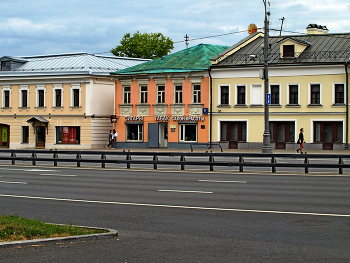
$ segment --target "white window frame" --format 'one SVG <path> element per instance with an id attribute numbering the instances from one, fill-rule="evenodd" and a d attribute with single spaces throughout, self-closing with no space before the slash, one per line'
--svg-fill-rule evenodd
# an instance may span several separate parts
<path id="1" fill-rule="evenodd" d="M 332 85 L 332 105 L 346 105 L 346 83 L 344 82 L 333 82 Z M 337 104 L 335 102 L 335 86 L 336 84 L 340 84 L 344 85 L 344 103 L 342 104 Z"/>
<path id="2" fill-rule="evenodd" d="M 308 83 L 308 105 L 322 105 L 322 83 L 320 82 L 312 82 Z M 311 104 L 311 85 L 319 85 L 320 87 L 320 104 Z"/>
<path id="3" fill-rule="evenodd" d="M 29 90 L 30 92 L 29 87 L 28 85 L 20 85 L 19 92 L 19 106 L 20 104 L 19 108 L 21 108 L 18 110 L 22 110 L 20 109 L 23 108 L 29 109 Z M 22 97 L 23 99 L 22 92 L 23 91 L 26 90 L 27 92 L 27 107 L 23 107 L 23 104 Z"/>
<path id="4" fill-rule="evenodd" d="M 199 84 L 197 83 L 193 83 L 192 86 L 192 104 L 201 104 L 201 99 L 202 87 L 200 83 Z M 201 88 L 198 90 L 194 90 L 195 86 L 199 86 Z M 197 102 L 195 102 L 195 97 L 197 98 Z"/>
<path id="5" fill-rule="evenodd" d="M 165 85 L 157 85 L 157 88 L 156 101 L 157 104 L 164 104 L 165 102 Z M 159 91 L 159 87 L 161 87 L 159 86 L 164 87 L 164 91 Z M 160 96 L 162 99 L 162 100 L 160 103 L 158 99 Z M 164 94 L 164 98 L 163 96 L 162 94 Z"/>
<path id="6" fill-rule="evenodd" d="M 143 142 L 144 138 L 144 124 L 134 123 L 129 123 L 125 125 L 126 133 L 126 141 L 129 142 Z M 134 132 L 138 134 L 138 140 L 133 140 L 128 139 L 128 130 L 130 125 L 137 125 L 137 131 Z M 141 126 L 141 130 L 140 128 Z"/>
<path id="7" fill-rule="evenodd" d="M 298 104 L 297 104 L 299 107 L 300 103 L 300 83 L 287 83 L 287 88 L 286 88 L 287 90 L 286 95 L 287 103 L 285 104 L 290 105 L 296 105 L 294 104 L 290 104 L 290 95 L 289 97 L 290 91 L 290 85 L 297 85 L 298 87 Z"/>
<path id="8" fill-rule="evenodd" d="M 79 108 L 80 111 L 81 109 L 81 97 L 82 89 L 80 85 L 81 84 L 71 84 L 70 91 L 71 94 L 70 109 L 73 110 L 73 108 Z M 78 89 L 79 91 L 79 106 L 74 106 L 74 90 L 75 90 Z"/>
<path id="9" fill-rule="evenodd" d="M 218 119 L 217 122 L 218 131 L 217 136 L 217 142 L 220 142 L 221 138 L 221 122 L 246 122 L 246 142 L 249 142 L 248 137 L 249 139 L 249 128 L 248 130 L 249 123 L 249 119 Z"/>
<path id="10" fill-rule="evenodd" d="M 264 99 L 265 97 L 263 88 L 263 84 L 259 83 L 252 83 L 250 86 L 250 106 L 263 106 L 264 104 Z M 253 87 L 255 87 L 260 88 L 261 92 L 260 92 L 261 94 L 259 103 L 256 103 L 254 100 L 255 96 L 253 96 Z"/>
<path id="11" fill-rule="evenodd" d="M 218 106 L 230 106 L 231 104 L 231 95 L 230 93 L 231 89 L 231 85 L 229 84 L 219 84 L 218 87 Z M 221 88 L 225 86 L 225 87 L 228 86 L 228 104 L 221 104 L 221 97 L 222 91 L 221 93 Z"/>
<path id="12" fill-rule="evenodd" d="M 238 106 L 246 106 L 247 104 L 247 85 L 245 84 L 236 84 L 235 87 L 235 105 Z M 245 103 L 243 104 L 238 104 L 238 86 L 244 86 L 245 90 Z"/>
<path id="13" fill-rule="evenodd" d="M 36 89 L 36 111 L 38 108 L 46 110 L 46 89 L 45 85 L 37 85 L 35 91 Z M 44 92 L 44 105 L 43 107 L 39 107 L 39 90 L 43 90 Z"/>
<path id="14" fill-rule="evenodd" d="M 122 103 L 125 104 L 129 104 L 131 103 L 131 86 L 129 85 L 127 86 L 123 86 L 123 90 L 122 99 L 123 99 Z M 129 91 L 125 91 L 126 88 L 129 88 L 130 89 Z M 126 100 L 127 102 L 124 101 Z"/>
<path id="15" fill-rule="evenodd" d="M 269 92 L 271 95 L 271 105 L 281 105 L 281 84 L 279 83 L 271 83 L 269 84 L 270 92 Z M 279 99 L 278 104 L 272 104 L 272 91 L 271 86 L 279 86 Z M 298 95 L 298 99 L 299 101 L 299 97 Z"/>
<path id="16" fill-rule="evenodd" d="M 140 100 L 140 104 L 146 104 L 148 103 L 148 85 L 141 85 L 139 86 Z M 146 91 L 142 91 L 143 86 L 144 87 L 146 87 Z M 142 97 L 144 101 L 143 103 L 142 101 Z M 145 99 L 146 97 L 147 99 Z"/>
<path id="17" fill-rule="evenodd" d="M 62 84 L 54 84 L 53 91 L 53 110 L 55 110 L 55 108 L 61 108 L 62 111 L 63 109 L 63 88 Z M 56 103 L 56 90 L 61 90 L 61 106 L 57 106 Z"/>
<path id="18" fill-rule="evenodd" d="M 188 143 L 193 142 L 191 143 L 196 142 L 198 141 L 198 123 L 179 123 L 179 142 L 186 142 Z M 192 141 L 186 140 L 185 136 L 186 132 L 185 131 L 185 126 L 187 126 L 188 125 L 195 126 L 196 128 L 196 139 L 195 141 L 191 140 Z M 182 128 L 183 126 L 184 128 Z"/>
<path id="19" fill-rule="evenodd" d="M 11 109 L 11 92 L 12 94 L 11 87 L 9 86 L 3 86 L 2 89 L 2 109 Z M 7 107 L 5 107 L 5 91 L 8 91 L 9 93 L 9 106 Z"/>
<path id="20" fill-rule="evenodd" d="M 183 104 L 183 85 L 178 84 L 176 85 L 175 83 L 174 88 L 174 104 Z M 181 90 L 177 90 L 177 87 L 181 87 Z"/>

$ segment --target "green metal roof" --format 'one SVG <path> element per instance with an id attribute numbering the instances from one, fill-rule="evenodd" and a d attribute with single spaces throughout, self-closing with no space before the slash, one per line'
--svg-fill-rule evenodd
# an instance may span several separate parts
<path id="1" fill-rule="evenodd" d="M 208 70 L 211 64 L 210 59 L 225 50 L 229 48 L 229 46 L 224 46 L 204 44 L 200 44 L 193 47 L 179 51 L 175 53 L 141 64 L 125 69 L 110 73 L 113 74 L 121 75 L 142 74 L 163 73 L 172 72 L 182 72 L 201 71 Z"/>

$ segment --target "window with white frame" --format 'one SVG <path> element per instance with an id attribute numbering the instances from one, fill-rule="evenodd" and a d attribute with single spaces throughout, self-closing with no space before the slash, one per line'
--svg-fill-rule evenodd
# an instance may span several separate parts
<path id="1" fill-rule="evenodd" d="M 19 90 L 20 94 L 19 101 L 20 108 L 28 108 L 29 106 L 29 89 L 28 85 L 21 85 Z"/>
<path id="2" fill-rule="evenodd" d="M 132 124 L 126 124 L 126 140 L 129 141 L 143 141 L 143 124 L 139 124 L 135 123 L 136 124 L 130 123 Z"/>
<path id="3" fill-rule="evenodd" d="M 275 84 L 271 84 L 273 85 L 270 85 L 271 99 L 271 105 L 280 105 L 280 85 Z"/>
<path id="4" fill-rule="evenodd" d="M 71 93 L 71 102 L 70 106 L 71 110 L 74 108 L 81 108 L 81 88 L 80 84 L 72 84 L 70 89 Z"/>
<path id="5" fill-rule="evenodd" d="M 141 86 L 140 89 L 140 102 L 141 104 L 145 104 L 148 103 L 148 87 L 146 86 Z"/>
<path id="6" fill-rule="evenodd" d="M 338 105 L 336 104 L 341 105 L 345 104 L 345 83 L 333 83 L 333 104 Z"/>
<path id="7" fill-rule="evenodd" d="M 230 104 L 229 95 L 230 86 L 228 85 L 219 85 L 219 105 L 228 105 Z"/>
<path id="8" fill-rule="evenodd" d="M 322 104 L 321 95 L 322 94 L 321 89 L 321 84 L 319 83 L 309 83 L 309 104 L 312 105 L 320 105 Z"/>
<path id="9" fill-rule="evenodd" d="M 193 103 L 201 103 L 201 85 L 199 84 L 194 84 L 192 90 L 192 99 Z"/>
<path id="10" fill-rule="evenodd" d="M 287 87 L 287 99 L 288 105 L 299 105 L 299 84 L 288 84 Z"/>
<path id="11" fill-rule="evenodd" d="M 262 84 L 252 84 L 251 86 L 250 101 L 252 106 L 259 106 L 264 104 L 263 86 Z"/>
<path id="12" fill-rule="evenodd" d="M 10 86 L 3 86 L 2 91 L 2 107 L 5 108 L 10 108 L 11 106 L 11 90 Z"/>
<path id="13" fill-rule="evenodd" d="M 176 85 L 175 88 L 175 99 L 174 103 L 177 104 L 182 104 L 183 100 L 182 97 L 183 99 L 182 92 L 182 85 Z"/>
<path id="14" fill-rule="evenodd" d="M 63 107 L 63 88 L 61 84 L 56 85 L 56 83 L 53 88 L 53 107 L 59 107 L 59 108 Z"/>
<path id="15" fill-rule="evenodd" d="M 44 85 L 37 85 L 36 90 L 36 107 L 39 108 L 45 108 L 46 106 L 46 101 L 45 97 L 46 93 L 46 89 Z"/>
<path id="16" fill-rule="evenodd" d="M 236 105 L 241 105 L 239 106 L 246 105 L 246 85 L 236 85 Z"/>
<path id="17" fill-rule="evenodd" d="M 160 104 L 164 104 L 165 102 L 165 86 L 161 85 L 157 86 L 157 103 Z"/>
<path id="18" fill-rule="evenodd" d="M 123 103 L 126 104 L 130 104 L 131 94 L 131 88 L 130 86 L 127 86 L 123 87 Z"/>
<path id="19" fill-rule="evenodd" d="M 179 141 L 182 142 L 193 142 L 197 141 L 197 124 L 179 124 Z"/>

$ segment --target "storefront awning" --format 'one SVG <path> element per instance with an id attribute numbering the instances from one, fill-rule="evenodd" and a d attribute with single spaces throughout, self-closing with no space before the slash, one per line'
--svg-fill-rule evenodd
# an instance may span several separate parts
<path id="1" fill-rule="evenodd" d="M 49 121 L 41 117 L 37 116 L 33 116 L 33 117 L 27 120 L 26 122 L 30 123 L 30 122 L 34 123 L 32 122 L 38 121 L 42 123 L 48 123 Z"/>

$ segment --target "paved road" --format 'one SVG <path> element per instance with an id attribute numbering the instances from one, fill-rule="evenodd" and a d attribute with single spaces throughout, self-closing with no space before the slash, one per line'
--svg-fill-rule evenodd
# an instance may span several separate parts
<path id="1" fill-rule="evenodd" d="M 37 166 L 1 166 L 0 168 L 0 213 L 5 214 L 16 213 L 22 216 L 33 218 L 37 217 L 47 222 L 62 223 L 73 223 L 79 225 L 113 228 L 119 231 L 118 239 L 0 250 L 1 262 L 349 262 L 350 258 L 350 194 L 348 190 L 350 185 L 350 176 L 330 176 L 280 175 L 248 173 L 231 173 L 146 171 L 102 169 L 82 169 L 60 168 Z"/>

